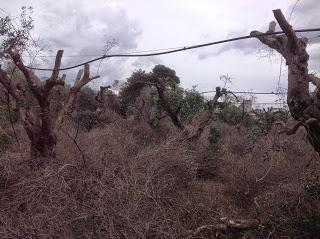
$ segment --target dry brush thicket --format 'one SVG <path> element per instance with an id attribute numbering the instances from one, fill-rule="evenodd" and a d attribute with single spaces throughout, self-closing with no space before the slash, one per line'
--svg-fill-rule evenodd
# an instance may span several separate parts
<path id="1" fill-rule="evenodd" d="M 304 102 L 304 94 L 292 94 L 298 89 L 295 82 L 301 84 L 301 77 L 315 77 L 306 74 L 306 65 L 299 67 L 300 56 L 288 42 L 292 34 L 292 29 L 284 27 L 280 12 L 275 10 L 276 19 L 287 35 L 281 35 L 275 38 L 259 38 L 262 42 L 279 46 L 289 65 L 289 89 L 288 102 L 292 120 L 284 110 L 279 112 L 256 110 L 254 117 L 232 103 L 228 89 L 218 87 L 212 100 L 206 101 L 196 89 L 184 90 L 179 84 L 179 79 L 173 70 L 162 65 L 155 66 L 151 72 L 135 71 L 121 87 L 119 94 L 115 94 L 110 86 L 102 86 L 99 91 L 84 87 L 90 80 L 88 64 L 80 71 L 73 87 L 69 86 L 62 88 L 64 76 L 60 78 L 58 70 L 63 52 L 58 52 L 54 70 L 50 78 L 42 82 L 24 66 L 16 49 L 3 45 L 3 57 L 23 72 L 10 76 L 11 65 L 1 69 L 0 76 L 1 89 L 0 108 L 0 238 L 108 238 L 112 239 L 141 238 L 269 238 L 320 238 L 320 159 L 315 141 L 318 118 L 306 104 L 316 104 L 317 100 Z M 20 31 L 13 43 L 18 47 L 25 44 Z"/>

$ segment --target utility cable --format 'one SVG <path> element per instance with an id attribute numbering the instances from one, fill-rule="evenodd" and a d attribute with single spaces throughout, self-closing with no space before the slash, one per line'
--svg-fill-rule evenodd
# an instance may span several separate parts
<path id="1" fill-rule="evenodd" d="M 274 35 L 282 34 L 285 32 L 281 31 L 276 31 L 278 32 L 263 33 L 252 36 L 250 35 L 232 38 L 227 39 L 218 41 L 195 45 L 189 46 L 181 47 L 177 49 L 163 51 L 151 53 L 137 54 L 110 54 L 104 55 L 100 57 L 71 66 L 58 69 L 61 71 L 68 70 L 75 68 L 97 61 L 107 58 L 133 57 L 141 57 L 156 56 L 170 54 L 183 51 L 215 45 L 221 44 L 229 42 L 247 39 L 251 38 L 255 38 L 259 36 L 263 36 Z M 310 29 L 301 29 L 295 30 L 293 31 L 297 33 L 302 32 L 313 32 L 320 31 L 320 28 L 312 28 Z M 54 69 L 50 68 L 40 68 L 27 66 L 25 67 L 32 70 L 47 71 L 51 71 Z"/>

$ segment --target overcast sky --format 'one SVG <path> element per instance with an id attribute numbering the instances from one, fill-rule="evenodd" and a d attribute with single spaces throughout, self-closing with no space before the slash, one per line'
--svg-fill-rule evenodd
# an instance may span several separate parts
<path id="1" fill-rule="evenodd" d="M 280 8 L 288 18 L 297 0 L 227 0 L 223 1 L 205 0 L 192 1 L 178 0 L 89 0 L 58 0 L 54 1 L 0 0 L 0 7 L 13 15 L 18 15 L 22 6 L 32 6 L 34 10 L 35 27 L 34 38 L 41 37 L 41 44 L 51 51 L 40 53 L 44 55 L 55 55 L 56 49 L 64 49 L 63 67 L 94 58 L 90 55 L 101 55 L 107 41 L 113 39 L 117 40 L 117 46 L 112 49 L 113 52 L 131 52 L 185 46 L 224 39 L 226 38 L 247 35 L 253 30 L 265 31 L 270 21 L 274 20 L 272 10 Z M 156 57 L 133 59 L 111 59 L 103 61 L 98 72 L 103 77 L 92 86 L 110 83 L 115 80 L 124 80 L 136 69 L 141 68 L 149 71 L 155 64 L 164 64 L 174 69 L 180 78 L 183 87 L 189 88 L 196 84 L 200 91 L 211 90 L 223 83 L 218 79 L 220 75 L 227 74 L 232 77 L 232 90 L 275 91 L 278 83 L 280 71 L 280 58 L 278 53 L 271 57 L 263 57 L 266 53 L 265 49 L 255 38 L 191 51 Z M 320 0 L 300 0 L 294 10 L 290 22 L 295 28 L 303 28 L 320 27 Z M 315 38 L 319 33 L 312 33 L 308 50 L 310 57 L 310 70 L 319 70 L 320 56 L 320 38 Z M 284 63 L 282 69 L 281 86 L 286 87 L 287 81 Z M 52 57 L 46 57 L 46 62 L 40 62 L 42 67 L 52 65 Z M 268 96 L 257 99 L 261 102 L 272 102 L 275 98 Z M 92 74 L 96 73 L 99 63 L 92 64 Z M 72 81 L 73 72 L 69 72 L 69 80 Z"/>

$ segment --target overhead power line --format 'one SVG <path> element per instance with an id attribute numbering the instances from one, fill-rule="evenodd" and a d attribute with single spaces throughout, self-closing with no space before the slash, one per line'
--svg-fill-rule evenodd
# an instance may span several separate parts
<path id="1" fill-rule="evenodd" d="M 181 46 L 179 47 L 172 47 L 168 48 L 154 49 L 147 50 L 135 51 L 124 53 L 122 54 L 128 54 L 145 53 L 150 52 L 154 53 L 155 52 L 171 50 L 176 49 L 182 48 L 185 46 Z M 73 58 L 80 57 L 82 58 L 87 57 L 99 57 L 104 55 L 98 54 L 80 54 L 78 55 L 63 55 L 63 57 L 69 57 Z M 56 57 L 56 55 L 37 55 L 36 57 L 44 57 L 42 58 L 49 57 Z M 23 57 L 33 57 L 35 56 L 26 55 L 23 55 Z"/>
<path id="2" fill-rule="evenodd" d="M 175 49 L 174 47 L 173 50 L 166 50 L 158 52 L 148 53 L 142 53 L 132 54 L 128 53 L 120 54 L 110 54 L 101 56 L 91 60 L 80 63 L 79 64 L 67 67 L 62 68 L 58 69 L 62 71 L 65 70 L 69 70 L 75 68 L 97 61 L 107 58 L 133 57 L 143 57 L 156 56 L 170 54 L 183 51 L 190 50 L 198 48 L 207 47 L 212 45 L 216 45 L 234 41 L 242 40 L 252 38 L 254 38 L 258 36 L 262 36 L 275 35 L 282 34 L 285 32 L 281 31 L 276 31 L 278 32 L 268 33 L 264 33 L 253 36 L 248 35 L 246 36 L 236 37 L 218 41 L 195 45 L 182 47 Z M 313 32 L 320 31 L 320 28 L 313 28 L 309 29 L 303 29 L 293 30 L 297 33 L 308 32 Z M 54 69 L 50 68 L 40 68 L 27 66 L 28 69 L 43 71 L 51 71 Z"/>
<path id="3" fill-rule="evenodd" d="M 264 95 L 283 95 L 287 93 L 275 92 L 258 92 L 242 91 L 228 91 L 228 93 L 241 94 L 249 94 Z M 213 90 L 212 91 L 208 91 L 200 92 L 202 94 L 210 93 L 214 93 L 217 91 Z"/>

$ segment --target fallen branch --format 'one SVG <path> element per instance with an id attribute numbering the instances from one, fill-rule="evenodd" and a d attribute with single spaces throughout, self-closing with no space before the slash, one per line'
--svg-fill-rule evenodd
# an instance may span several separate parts
<path id="1" fill-rule="evenodd" d="M 201 226 L 190 232 L 189 231 L 189 235 L 186 238 L 190 239 L 198 236 L 202 233 L 207 232 L 219 234 L 219 233 L 224 234 L 231 233 L 239 233 L 243 231 L 258 229 L 262 227 L 262 225 L 260 225 L 258 220 L 254 219 L 242 220 L 234 220 L 230 219 L 230 220 L 226 217 L 220 219 L 221 223 L 215 224 L 205 225 Z"/>
<path id="2" fill-rule="evenodd" d="M 306 128 L 310 127 L 308 126 L 315 123 L 319 123 L 319 121 L 315 118 L 310 118 L 306 120 L 301 120 L 296 123 L 292 128 L 289 128 L 284 122 L 280 121 L 277 121 L 274 123 L 283 126 L 284 128 L 283 130 L 279 131 L 279 134 L 285 133 L 287 135 L 292 135 L 296 133 L 298 129 L 302 126 L 305 126 Z"/>

